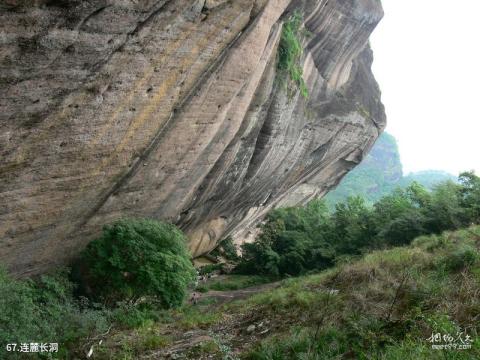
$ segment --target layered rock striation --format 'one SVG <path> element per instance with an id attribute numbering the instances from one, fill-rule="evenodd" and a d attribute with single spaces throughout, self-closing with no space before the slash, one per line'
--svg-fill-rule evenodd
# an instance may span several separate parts
<path id="1" fill-rule="evenodd" d="M 248 240 L 265 214 L 274 207 L 304 203 L 327 192 L 352 168 L 361 161 L 385 127 L 385 116 L 379 89 L 371 72 L 372 55 L 367 40 L 384 13 L 378 0 L 199 0 L 92 1 L 45 0 L 31 1 L 9 0 L 0 4 L 0 260 L 16 275 L 35 274 L 71 259 L 100 232 L 104 224 L 125 216 L 164 219 L 177 224 L 188 234 L 193 255 L 198 256 L 214 248 L 220 239 L 230 235 L 239 242 Z M 303 68 L 309 95 L 306 99 L 286 86 L 277 68 L 277 53 L 284 21 L 295 11 L 302 12 L 305 26 Z"/>

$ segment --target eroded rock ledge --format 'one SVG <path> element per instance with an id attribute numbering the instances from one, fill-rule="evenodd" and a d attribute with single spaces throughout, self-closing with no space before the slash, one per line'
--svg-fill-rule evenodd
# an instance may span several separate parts
<path id="1" fill-rule="evenodd" d="M 367 39 L 384 13 L 378 0 L 298 0 L 106 1 L 31 1 L 9 0 L 0 5 L 0 84 L 0 262 L 19 275 L 38 273 L 72 258 L 101 231 L 102 225 L 122 216 L 168 219 L 187 231 L 194 256 L 212 249 L 220 238 L 230 235 L 240 242 L 253 236 L 256 225 L 269 210 L 276 206 L 303 203 L 328 191 L 364 156 L 385 126 L 385 116 L 379 90 L 370 69 L 372 58 Z M 305 38 L 304 75 L 310 94 L 307 100 L 298 94 L 290 95 L 277 76 L 276 57 L 283 21 L 296 9 L 303 12 L 309 36 Z"/>

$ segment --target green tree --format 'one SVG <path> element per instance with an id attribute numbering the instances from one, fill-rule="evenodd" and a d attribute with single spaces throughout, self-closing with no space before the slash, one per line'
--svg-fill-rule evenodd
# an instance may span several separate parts
<path id="1" fill-rule="evenodd" d="M 332 220 L 334 224 L 334 235 L 337 252 L 345 254 L 358 254 L 364 249 L 371 246 L 371 242 L 373 235 L 371 211 L 366 205 L 362 197 L 348 197 L 345 202 L 336 204 L 335 211 L 332 215 Z"/>
<path id="2" fill-rule="evenodd" d="M 422 209 L 426 220 L 425 226 L 428 233 L 440 233 L 446 230 L 453 230 L 468 224 L 466 213 L 466 209 L 461 205 L 461 197 L 462 187 L 456 183 L 451 181 L 447 181 L 436 186 L 432 192 L 430 200 Z"/>
<path id="3" fill-rule="evenodd" d="M 300 275 L 312 270 L 320 270 L 333 265 L 340 256 L 359 255 L 369 250 L 393 246 L 407 245 L 419 235 L 437 233 L 447 230 L 453 230 L 479 221 L 480 207 L 480 179 L 472 173 L 462 173 L 459 183 L 448 181 L 438 184 L 430 191 L 415 181 L 405 188 L 398 188 L 380 199 L 371 207 L 360 197 L 349 197 L 346 201 L 337 203 L 333 212 L 329 212 L 323 201 L 315 200 L 303 207 L 280 208 L 271 212 L 261 227 L 261 233 L 254 243 L 244 245 L 239 270 L 259 274 L 270 274 L 275 276 Z"/>
<path id="4" fill-rule="evenodd" d="M 470 222 L 476 223 L 480 223 L 480 177 L 476 176 L 473 171 L 469 172 L 465 172 L 461 173 L 459 177 L 459 181 L 462 186 L 460 191 L 461 199 L 461 206 L 466 209 L 466 214 Z"/>
<path id="5" fill-rule="evenodd" d="M 283 220 L 276 218 L 271 214 L 267 218 L 265 223 L 261 227 L 262 231 L 258 238 L 252 243 L 246 243 L 241 246 L 242 252 L 241 260 L 236 269 L 237 272 L 247 274 L 278 276 L 280 275 L 279 268 L 280 256 L 272 248 L 272 244 L 274 244 L 279 235 L 285 231 L 285 224 Z"/>
<path id="6" fill-rule="evenodd" d="M 195 272 L 186 247 L 186 237 L 173 225 L 150 220 L 123 219 L 104 227 L 103 235 L 90 243 L 81 255 L 80 268 L 84 283 L 89 289 L 91 294 L 101 298 L 109 304 L 119 300 L 134 300 L 143 296 L 151 296 L 159 300 L 163 307 L 168 308 L 177 306 L 181 304 L 186 294 L 187 286 L 194 280 Z"/>
<path id="7" fill-rule="evenodd" d="M 326 268 L 333 265 L 334 251 L 329 238 L 333 230 L 331 224 L 328 210 L 323 201 L 313 201 L 304 207 L 297 207 L 277 209 L 270 213 L 261 228 L 261 233 L 254 243 L 242 245 L 242 259 L 236 271 L 246 273 L 264 274 L 273 276 L 300 275 L 310 270 Z"/>

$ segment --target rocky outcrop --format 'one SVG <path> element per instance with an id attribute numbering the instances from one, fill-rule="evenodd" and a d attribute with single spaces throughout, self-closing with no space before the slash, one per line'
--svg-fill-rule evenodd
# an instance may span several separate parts
<path id="1" fill-rule="evenodd" d="M 302 203 L 324 194 L 361 160 L 385 126 L 385 117 L 378 87 L 370 70 L 372 56 L 367 39 L 383 14 L 378 0 L 286 0 L 184 1 L 180 0 L 112 1 L 27 1 L 9 0 L 1 5 L 0 98 L 0 261 L 19 276 L 38 273 L 74 257 L 101 229 L 102 225 L 122 216 L 145 217 L 172 221 L 188 232 L 192 254 L 199 255 L 212 249 L 221 238 L 229 235 L 242 242 L 254 233 L 256 225 L 272 207 Z M 295 10 L 305 13 L 304 75 L 309 92 L 308 99 L 288 90 L 278 76 L 276 59 L 283 21 Z"/>

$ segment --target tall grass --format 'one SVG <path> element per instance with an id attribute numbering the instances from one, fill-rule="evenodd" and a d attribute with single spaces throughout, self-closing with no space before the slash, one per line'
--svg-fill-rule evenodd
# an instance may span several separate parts
<path id="1" fill-rule="evenodd" d="M 478 241 L 473 234 L 480 234 L 480 226 L 469 229 L 418 238 L 411 246 L 373 252 L 358 261 L 340 265 L 322 274 L 285 281 L 282 287 L 256 296 L 239 304 L 232 304 L 232 309 L 239 308 L 243 311 L 254 308 L 257 316 L 269 318 L 276 328 L 276 334 L 262 341 L 245 355 L 245 359 L 260 360 L 305 359 L 331 359 L 342 358 L 400 360 L 407 359 L 454 359 L 458 360 L 480 358 L 480 327 L 477 320 L 480 313 L 480 254 Z M 465 330 L 472 339 L 471 350 L 434 350 L 427 340 L 433 332 L 455 336 Z"/>

